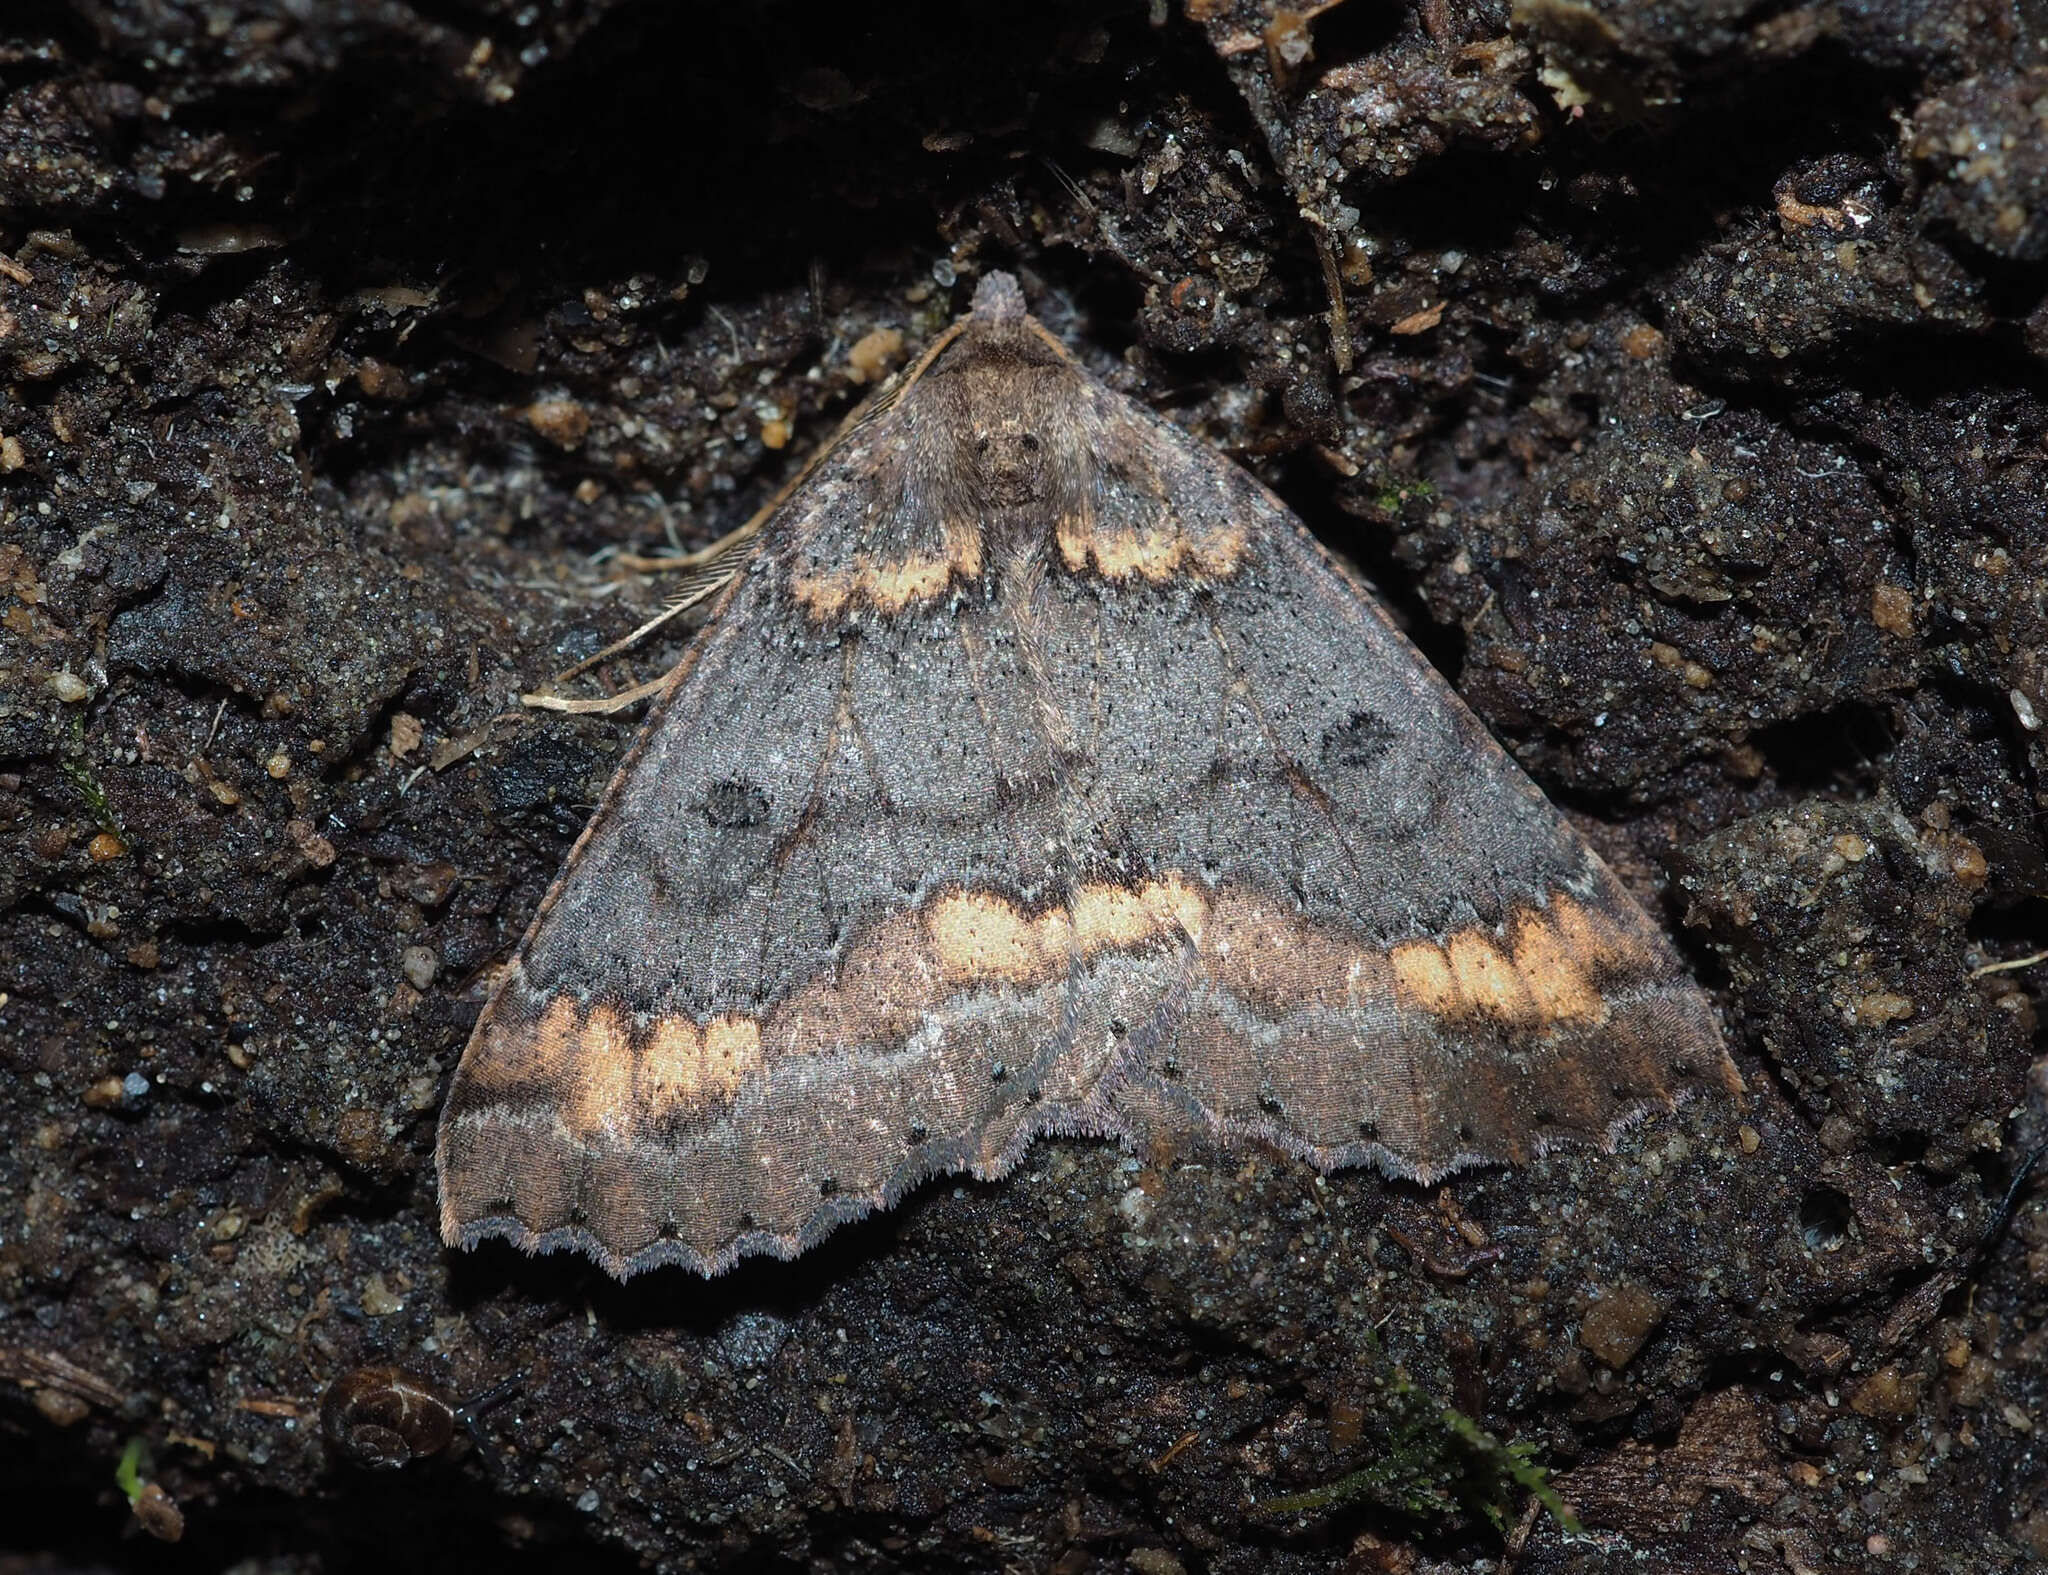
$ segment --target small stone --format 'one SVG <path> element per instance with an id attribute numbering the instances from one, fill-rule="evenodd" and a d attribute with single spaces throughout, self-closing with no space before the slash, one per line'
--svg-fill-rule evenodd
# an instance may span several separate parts
<path id="1" fill-rule="evenodd" d="M 1761 1136 L 1755 1128 L 1744 1123 L 1738 1129 L 1738 1142 L 1744 1154 L 1755 1154 L 1761 1145 Z"/>
<path id="2" fill-rule="evenodd" d="M 126 960 L 132 966 L 146 971 L 156 969 L 160 962 L 159 946 L 153 941 L 145 941 L 132 946 L 126 954 Z"/>
<path id="3" fill-rule="evenodd" d="M 1644 361 L 1654 358 L 1663 347 L 1664 337 L 1658 330 L 1647 324 L 1639 323 L 1634 325 L 1622 335 L 1620 343 L 1625 354 L 1636 360 Z"/>
<path id="4" fill-rule="evenodd" d="M 128 848 L 119 836 L 109 831 L 102 831 L 96 835 L 88 845 L 88 855 L 96 863 L 107 863 L 124 855 Z"/>
<path id="5" fill-rule="evenodd" d="M 428 908 L 438 907 L 447 901 L 458 882 L 458 873 L 453 866 L 445 862 L 438 862 L 417 870 L 405 884 L 405 894 L 414 902 Z"/>
<path id="6" fill-rule="evenodd" d="M 86 683 L 76 675 L 67 670 L 55 673 L 45 680 L 45 686 L 54 697 L 65 703 L 78 703 L 86 699 L 90 691 Z"/>
<path id="7" fill-rule="evenodd" d="M 726 1360 L 736 1368 L 748 1371 L 765 1367 L 790 1338 L 790 1327 L 787 1321 L 770 1313 L 759 1311 L 746 1311 L 734 1315 L 716 1336 L 717 1347 Z"/>
<path id="8" fill-rule="evenodd" d="M 873 329 L 857 341 L 848 353 L 849 375 L 856 383 L 868 383 L 880 381 L 900 356 L 905 342 L 903 334 L 892 326 Z"/>
<path id="9" fill-rule="evenodd" d="M 155 1481 L 144 1484 L 131 1505 L 137 1521 L 148 1534 L 162 1541 L 177 1542 L 182 1537 L 184 1526 L 183 1514 L 174 1500 Z"/>
<path id="10" fill-rule="evenodd" d="M 42 1388 L 35 1391 L 33 1404 L 40 1414 L 58 1428 L 71 1426 L 88 1416 L 91 1408 L 84 1400 L 66 1391 L 50 1388 Z"/>
<path id="11" fill-rule="evenodd" d="M 359 1300 L 365 1314 L 372 1317 L 386 1317 L 403 1310 L 404 1300 L 393 1292 L 381 1274 L 372 1274 L 364 1283 Z"/>
<path id="12" fill-rule="evenodd" d="M 329 840 L 317 834 L 309 821 L 293 820 L 287 824 L 286 831 L 301 854 L 315 869 L 325 869 L 336 861 L 336 851 Z"/>
<path id="13" fill-rule="evenodd" d="M 1980 849 L 1966 838 L 1956 834 L 1948 840 L 1949 865 L 1952 873 L 1960 884 L 1973 888 L 1980 887 L 1988 876 L 1988 862 Z"/>
<path id="14" fill-rule="evenodd" d="M 1634 1358 L 1665 1312 L 1659 1300 L 1642 1286 L 1626 1282 L 1607 1289 L 1587 1310 L 1581 1320 L 1579 1342 L 1609 1369 L 1619 1371 Z"/>
<path id="15" fill-rule="evenodd" d="M 379 400 L 394 401 L 404 399 L 410 392 L 409 378 L 403 369 L 373 358 L 366 357 L 357 365 L 355 375 L 358 385 L 366 395 Z"/>
<path id="16" fill-rule="evenodd" d="M 125 1103 L 127 1095 L 123 1078 L 109 1076 L 96 1081 L 87 1088 L 81 1097 L 89 1108 L 104 1109 L 117 1107 Z"/>
<path id="17" fill-rule="evenodd" d="M 762 421 L 760 432 L 763 446 L 771 450 L 779 450 L 787 446 L 793 435 L 792 423 L 783 416 L 777 415 Z"/>
<path id="18" fill-rule="evenodd" d="M 1872 1418 L 1902 1417 L 1911 1414 L 1917 1406 L 1923 1381 L 1919 1374 L 1906 1374 L 1897 1363 L 1888 1363 L 1876 1370 L 1855 1389 L 1850 1397 L 1850 1405 L 1858 1414 Z"/>
<path id="19" fill-rule="evenodd" d="M 389 726 L 388 749 L 394 759 L 402 759 L 420 745 L 424 736 L 424 726 L 420 719 L 403 711 L 393 714 Z"/>
<path id="20" fill-rule="evenodd" d="M 423 992 L 431 986 L 438 968 L 438 958 L 431 948 L 419 946 L 405 948 L 402 958 L 401 967 L 406 981 L 415 989 Z"/>
<path id="21" fill-rule="evenodd" d="M 1844 1010 L 1845 1021 L 1852 1026 L 1879 1026 L 1909 1018 L 1915 1013 L 1915 1003 L 1909 998 L 1895 992 L 1879 990 L 1866 993 L 1851 1000 Z"/>
<path id="22" fill-rule="evenodd" d="M 292 764 L 289 754 L 281 750 L 272 754 L 265 762 L 265 771 L 274 780 L 283 780 L 289 776 Z"/>
<path id="23" fill-rule="evenodd" d="M 525 419 L 538 434 L 565 449 L 572 449 L 580 444 L 588 434 L 591 424 L 590 415 L 580 403 L 571 399 L 539 400 L 525 410 Z"/>
<path id="24" fill-rule="evenodd" d="M 383 1135 L 383 1121 L 375 1111 L 362 1107 L 353 1107 L 341 1112 L 337 1122 L 335 1147 L 345 1160 L 364 1169 L 373 1169 L 386 1159 L 387 1153 Z"/>
<path id="25" fill-rule="evenodd" d="M 130 1099 L 140 1099 L 146 1097 L 151 1089 L 150 1079 L 138 1072 L 131 1072 L 122 1079 L 123 1093 Z"/>
<path id="26" fill-rule="evenodd" d="M 1880 582 L 1873 590 L 1871 605 L 1871 620 L 1883 631 L 1896 637 L 1910 637 L 1914 631 L 1912 594 L 1908 588 Z"/>
<path id="27" fill-rule="evenodd" d="M 1127 1566 L 1138 1575 L 1185 1575 L 1185 1565 L 1176 1555 L 1165 1549 L 1153 1547 L 1133 1548 L 1126 1556 Z"/>

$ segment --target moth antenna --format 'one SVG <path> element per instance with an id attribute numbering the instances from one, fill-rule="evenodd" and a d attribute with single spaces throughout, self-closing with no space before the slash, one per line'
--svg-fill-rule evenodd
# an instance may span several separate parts
<path id="1" fill-rule="evenodd" d="M 522 704 L 551 709 L 567 709 L 571 704 L 545 692 L 637 646 L 666 623 L 710 597 L 737 574 L 740 565 L 713 560 L 707 563 L 699 554 L 694 574 L 675 590 L 664 609 L 625 636 L 550 678 L 543 690 L 521 695 Z M 738 531 L 713 546 L 728 554 L 740 544 Z M 651 560 L 665 568 L 676 566 L 672 560 Z"/>

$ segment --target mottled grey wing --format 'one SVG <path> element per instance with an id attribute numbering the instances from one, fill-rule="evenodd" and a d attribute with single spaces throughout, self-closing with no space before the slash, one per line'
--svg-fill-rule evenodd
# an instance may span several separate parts
<path id="1" fill-rule="evenodd" d="M 788 603 L 784 560 L 770 550 L 721 606 L 620 771 L 477 1026 L 444 1108 L 439 1153 L 445 1234 L 463 1245 L 500 1234 L 533 1251 L 574 1246 L 619 1275 L 671 1260 L 713 1273 L 749 1251 L 792 1256 L 848 1218 L 886 1204 L 937 1170 L 1005 1170 L 1034 1129 L 1106 1130 L 1112 1116 L 1091 1101 L 1102 1057 L 1075 1053 L 1064 953 L 1017 916 L 1061 902 L 1065 886 L 1055 764 L 1042 741 L 1007 620 L 985 608 L 944 609 L 826 637 L 812 632 Z"/>
<path id="2" fill-rule="evenodd" d="M 1075 782 L 1100 846 L 1155 881 L 1183 877 L 1203 892 L 1203 914 L 1151 1032 L 1128 1043 L 1115 1101 L 1132 1125 L 1198 1123 L 1224 1136 L 1257 1134 L 1328 1167 L 1372 1161 L 1395 1174 L 1432 1178 L 1466 1162 L 1525 1158 L 1557 1139 L 1609 1140 L 1617 1124 L 1700 1080 L 1738 1087 L 1709 1005 L 1662 936 L 1609 872 L 1361 588 L 1274 499 L 1248 500 L 1247 554 L 1232 576 L 1209 584 L 1063 579 L 1054 666 L 1093 674 L 1069 699 L 1088 779 Z M 1157 963 L 1111 956 L 1100 965 L 1105 981 Z M 1191 446 L 1182 463 L 1223 463 Z M 1155 441 L 1188 445 L 1161 422 Z"/>

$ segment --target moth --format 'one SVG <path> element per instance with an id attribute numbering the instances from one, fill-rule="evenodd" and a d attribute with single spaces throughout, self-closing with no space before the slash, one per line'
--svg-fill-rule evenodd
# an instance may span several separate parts
<path id="1" fill-rule="evenodd" d="M 1324 1170 L 1363 1165 L 1426 1182 L 1469 1164 L 1523 1160 L 1567 1139 L 1607 1146 L 1624 1123 L 1699 1086 L 1740 1087 L 1709 1005 L 1660 931 L 1346 570 L 1251 475 L 1093 377 L 1028 311 L 1015 279 L 988 274 L 963 318 L 852 422 L 764 519 L 749 562 L 722 590 L 483 1010 L 451 1085 L 437 1134 L 442 1234 L 452 1246 L 503 1236 L 529 1252 L 576 1249 L 621 1278 L 669 1262 L 714 1275 L 750 1253 L 789 1258 L 941 1172 L 1000 1178 L 1041 1134 L 1086 1134 L 1134 1144 L 1163 1133 L 1273 1146 Z"/>

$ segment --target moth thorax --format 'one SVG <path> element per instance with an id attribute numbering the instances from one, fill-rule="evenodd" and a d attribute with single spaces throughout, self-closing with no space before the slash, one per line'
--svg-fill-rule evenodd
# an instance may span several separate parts
<path id="1" fill-rule="evenodd" d="M 977 492 L 984 505 L 997 509 L 1022 507 L 1045 500 L 1050 482 L 1049 445 L 1025 418 L 1012 414 L 979 425 L 973 436 L 971 450 Z"/>

